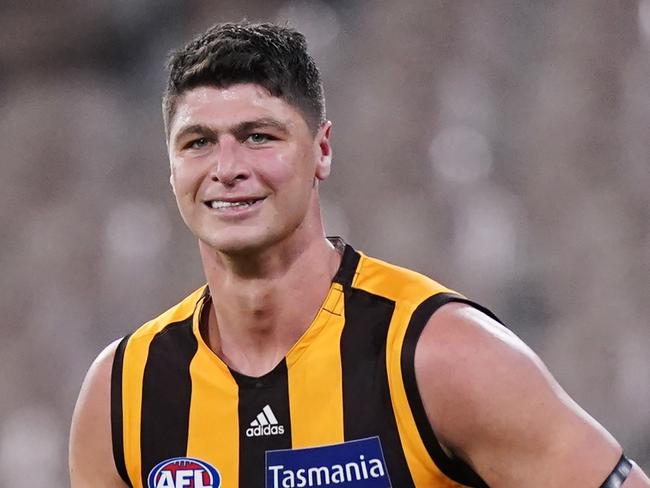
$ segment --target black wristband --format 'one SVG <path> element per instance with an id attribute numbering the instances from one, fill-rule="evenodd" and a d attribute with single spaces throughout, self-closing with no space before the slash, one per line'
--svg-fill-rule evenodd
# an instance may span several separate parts
<path id="1" fill-rule="evenodd" d="M 632 468 L 632 464 L 630 460 L 623 454 L 622 454 L 618 462 L 610 474 L 600 487 L 601 488 L 620 488 L 630 473 Z"/>

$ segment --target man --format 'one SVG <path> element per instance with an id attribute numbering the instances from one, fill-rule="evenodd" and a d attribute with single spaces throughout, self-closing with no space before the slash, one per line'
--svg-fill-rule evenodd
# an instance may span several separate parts
<path id="1" fill-rule="evenodd" d="M 232 488 L 329 486 L 380 487 L 650 487 L 650 480 L 623 455 L 619 444 L 560 389 L 538 358 L 486 310 L 425 277 L 361 254 L 339 239 L 326 239 L 321 221 L 318 186 L 330 173 L 332 153 L 319 74 L 300 33 L 276 25 L 242 23 L 217 25 L 173 55 L 163 107 L 173 189 L 183 220 L 198 239 L 207 284 L 165 313 L 109 347 L 93 363 L 84 382 L 74 414 L 70 445 L 70 470 L 73 487 L 215 487 Z"/>

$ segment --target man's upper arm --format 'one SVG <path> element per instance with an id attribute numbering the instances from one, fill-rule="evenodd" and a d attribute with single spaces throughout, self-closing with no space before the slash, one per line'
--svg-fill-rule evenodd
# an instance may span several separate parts
<path id="1" fill-rule="evenodd" d="M 466 461 L 492 487 L 527 487 L 570 486 L 596 488 L 600 486 L 616 464 L 621 454 L 621 448 L 613 437 L 573 401 L 559 386 L 536 355 L 511 332 L 478 310 L 464 304 L 448 304 L 434 314 L 425 328 L 416 349 L 415 362 L 417 382 L 429 420 L 443 446 Z M 639 468 L 635 467 L 624 488 L 650 487 Z"/>
<path id="2" fill-rule="evenodd" d="M 111 370 L 114 356 L 119 340 L 108 346 L 97 358 L 91 366 L 84 380 L 74 411 L 71 428 L 69 452 L 69 464 L 71 483 L 72 488 L 100 487 L 105 488 L 124 488 L 125 485 L 119 476 L 115 467 L 112 449 L 110 407 Z"/>

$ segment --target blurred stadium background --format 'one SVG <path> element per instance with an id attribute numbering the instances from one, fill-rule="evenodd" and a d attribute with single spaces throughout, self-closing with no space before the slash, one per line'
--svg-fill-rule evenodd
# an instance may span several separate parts
<path id="1" fill-rule="evenodd" d="M 445 0 L 371 1 L 132 0 L 62 1 L 29 0 L 0 6 L 0 213 L 1 237 L 0 408 L 0 486 L 46 486 L 67 486 L 67 437 L 72 410 L 85 370 L 103 346 L 161 312 L 203 282 L 196 246 L 179 217 L 168 184 L 168 170 L 159 104 L 166 53 L 218 20 L 287 20 L 306 33 L 325 80 L 329 116 L 334 122 L 335 167 L 332 177 L 322 188 L 328 233 L 342 235 L 364 252 L 420 270 L 490 307 L 538 352 L 567 391 L 622 442 L 628 451 L 647 470 L 650 464 L 650 0 L 632 1 Z"/>

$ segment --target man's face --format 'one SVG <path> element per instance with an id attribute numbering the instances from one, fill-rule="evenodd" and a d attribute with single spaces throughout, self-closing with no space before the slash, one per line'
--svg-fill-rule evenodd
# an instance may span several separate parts
<path id="1" fill-rule="evenodd" d="M 169 153 L 171 168 L 171 182 L 182 217 L 192 232 L 205 244 L 217 251 L 228 253 L 242 253 L 264 248 L 314 226 L 318 202 L 315 181 L 328 177 L 331 160 L 329 141 L 330 123 L 323 124 L 314 135 L 299 111 L 282 99 L 273 96 L 256 84 L 238 84 L 227 88 L 198 87 L 184 93 L 177 103 L 177 110 L 170 126 Z"/>

